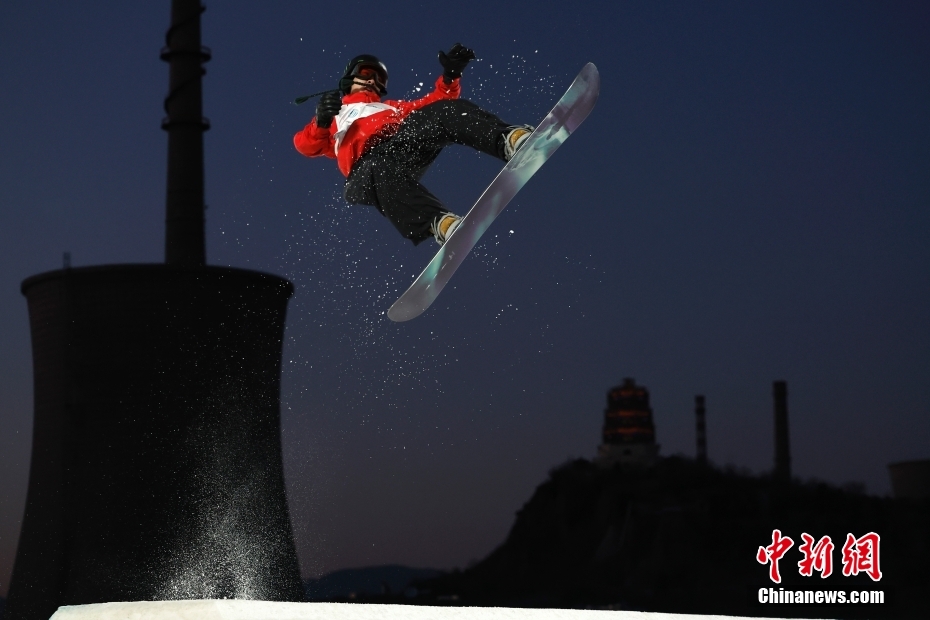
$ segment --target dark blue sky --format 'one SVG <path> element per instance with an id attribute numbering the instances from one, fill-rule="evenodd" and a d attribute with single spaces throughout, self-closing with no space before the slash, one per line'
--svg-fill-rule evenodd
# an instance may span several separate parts
<path id="1" fill-rule="evenodd" d="M 483 557 L 503 540 L 517 510 L 555 464 L 595 454 L 607 389 L 629 375 L 650 389 L 662 454 L 694 454 L 693 396 L 706 394 L 710 460 L 763 472 L 773 463 L 771 382 L 787 380 L 794 474 L 838 483 L 863 482 L 872 493 L 890 493 L 886 464 L 930 455 L 930 14 L 920 2 L 634 2 L 275 2 L 215 1 L 203 16 L 203 42 L 214 51 L 205 79 L 208 262 L 283 274 L 297 286 L 289 308 L 283 384 L 283 438 L 292 513 L 306 576 L 346 567 L 393 562 L 450 569 Z M 74 266 L 163 260 L 166 134 L 159 129 L 169 70 L 157 57 L 169 22 L 169 2 L 0 3 L 0 494 L 0 595 L 6 592 L 28 480 L 32 406 L 29 326 L 19 284 L 26 276 L 61 267 L 62 252 L 70 251 Z M 433 255 L 432 243 L 413 248 L 370 208 L 345 206 L 335 162 L 302 158 L 291 147 L 291 136 L 312 117 L 312 106 L 291 106 L 293 97 L 333 86 L 350 56 L 372 52 L 388 63 L 391 97 L 416 97 L 440 72 L 435 52 L 460 40 L 480 56 L 466 71 L 462 94 L 514 123 L 536 123 L 588 60 L 602 72 L 601 100 L 589 119 L 507 208 L 431 310 L 411 323 L 393 324 L 382 313 Z M 462 149 L 449 149 L 426 178 L 427 185 L 455 211 L 465 212 L 498 170 L 499 163 Z"/>

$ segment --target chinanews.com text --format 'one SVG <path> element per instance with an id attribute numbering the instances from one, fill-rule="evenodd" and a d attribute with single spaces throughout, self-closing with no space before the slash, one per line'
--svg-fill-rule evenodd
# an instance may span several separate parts
<path id="1" fill-rule="evenodd" d="M 766 604 L 884 604 L 884 590 L 856 590 L 852 589 L 846 590 L 842 589 L 826 590 L 794 590 L 781 588 L 763 587 L 758 589 L 758 602 Z"/>

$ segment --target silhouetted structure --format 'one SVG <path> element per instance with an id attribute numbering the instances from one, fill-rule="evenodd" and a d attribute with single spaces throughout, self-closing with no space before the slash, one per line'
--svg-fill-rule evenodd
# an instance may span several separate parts
<path id="1" fill-rule="evenodd" d="M 696 459 L 699 464 L 707 464 L 706 426 L 705 415 L 705 397 L 702 395 L 695 395 L 695 402 L 696 430 Z"/>
<path id="2" fill-rule="evenodd" d="M 165 265 L 121 265 L 63 269 L 26 278 L 21 288 L 28 301 L 33 349 L 35 404 L 32 457 L 25 513 L 5 612 L 7 620 L 46 620 L 59 606 L 113 601 L 206 598 L 302 599 L 302 588 L 287 508 L 281 456 L 279 421 L 280 366 L 286 305 L 293 289 L 289 281 L 259 272 L 204 266 L 202 122 L 200 98 L 201 63 L 208 55 L 200 48 L 198 0 L 174 0 L 164 56 L 171 64 L 171 91 L 166 101 L 169 151 Z"/>
<path id="3" fill-rule="evenodd" d="M 168 152 L 166 214 L 165 262 L 173 265 L 200 266 L 205 264 L 203 132 L 209 128 L 209 123 L 202 115 L 202 63 L 210 60 L 210 51 L 201 45 L 200 16 L 204 9 L 198 0 L 172 0 L 172 21 L 161 56 L 170 66 L 169 93 L 164 102 L 166 117 L 161 126 L 168 132 Z"/>
<path id="4" fill-rule="evenodd" d="M 775 459 L 774 475 L 776 479 L 783 481 L 789 481 L 791 477 L 787 400 L 787 385 L 785 381 L 774 381 L 773 386 L 774 408 L 774 425 Z"/>
<path id="5" fill-rule="evenodd" d="M 655 442 L 655 432 L 647 388 L 636 385 L 634 379 L 626 377 L 622 385 L 611 388 L 607 395 L 607 405 L 602 433 L 602 443 L 598 449 L 597 462 L 603 465 L 621 464 L 640 465 L 652 465 L 658 453 L 658 447 Z"/>
<path id="6" fill-rule="evenodd" d="M 888 465 L 893 492 L 896 498 L 917 499 L 925 499 L 930 498 L 930 459 L 923 459 L 896 463 Z"/>
<path id="7" fill-rule="evenodd" d="M 906 619 L 926 617 L 926 585 L 930 580 L 930 538 L 925 534 L 930 512 L 926 487 L 930 461 L 891 464 L 892 477 L 909 489 L 924 489 L 915 495 L 894 489 L 908 501 L 866 495 L 851 486 L 840 489 L 818 481 L 806 482 L 766 475 L 756 476 L 706 463 L 706 444 L 699 440 L 697 461 L 678 457 L 655 458 L 652 467 L 604 467 L 600 454 L 595 464 L 579 458 L 554 469 L 520 510 L 506 539 L 488 557 L 468 568 L 411 584 L 417 589 L 412 597 L 366 596 L 363 602 L 437 605 L 590 609 L 594 608 L 694 614 L 815 618 L 829 617 Z M 832 575 L 817 567 L 809 577 L 800 572 L 802 534 L 830 538 L 835 542 L 872 532 L 881 535 L 881 549 L 872 559 L 883 575 L 875 582 L 863 570 L 851 575 L 843 570 L 850 557 L 838 548 L 830 552 Z M 628 378 L 609 392 L 603 439 L 638 437 L 644 445 L 652 435 L 648 391 Z M 768 589 L 881 592 L 883 604 L 762 604 L 758 592 Z M 775 528 L 794 541 L 780 563 L 781 583 L 771 581 L 768 565 L 758 560 L 758 549 L 771 543 Z M 779 461 L 788 470 L 786 384 L 782 380 L 774 384 Z M 699 439 L 703 434 L 705 398 L 695 396 Z"/>
<path id="8" fill-rule="evenodd" d="M 518 512 L 506 540 L 487 557 L 470 568 L 418 584 L 421 595 L 409 602 L 434 605 L 576 608 L 604 608 L 691 614 L 817 618 L 921 618 L 926 616 L 926 584 L 930 582 L 930 538 L 926 534 L 930 503 L 873 497 L 817 482 L 785 484 L 768 476 L 755 476 L 698 464 L 688 458 L 660 457 L 652 468 L 602 468 L 580 459 L 554 469 Z M 848 534 L 880 533 L 882 581 L 874 583 L 864 572 L 854 576 L 843 576 L 841 550 L 833 550 L 833 574 L 824 580 L 817 571 L 808 578 L 799 573 L 801 533 L 843 541 Z M 758 589 L 771 587 L 798 590 L 882 590 L 885 594 L 884 605 L 765 605 L 758 602 Z M 782 584 L 770 581 L 767 567 L 756 560 L 757 548 L 770 544 L 774 528 L 796 541 L 780 562 Z M 365 602 L 407 602 L 401 596 L 391 600 L 370 599 Z"/>

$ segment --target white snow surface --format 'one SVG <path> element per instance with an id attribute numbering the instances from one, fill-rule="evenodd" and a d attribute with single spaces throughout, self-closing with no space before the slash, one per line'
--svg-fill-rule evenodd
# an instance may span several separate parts
<path id="1" fill-rule="evenodd" d="M 733 617 L 654 613 L 629 611 L 544 609 L 469 607 L 446 607 L 328 603 L 299 603 L 244 600 L 180 600 L 174 601 L 119 602 L 60 607 L 50 620 L 315 620 L 681 620 L 720 619 Z"/>

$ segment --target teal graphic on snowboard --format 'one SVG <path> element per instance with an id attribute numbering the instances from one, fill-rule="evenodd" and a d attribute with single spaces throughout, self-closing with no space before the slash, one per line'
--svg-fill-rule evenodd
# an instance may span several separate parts
<path id="1" fill-rule="evenodd" d="M 490 184 L 453 233 L 424 270 L 387 312 L 389 319 L 399 322 L 410 320 L 424 312 L 435 300 L 461 263 L 491 224 L 516 194 L 584 120 L 595 106 L 599 92 L 599 75 L 595 66 L 588 62 L 582 69 L 566 92 L 523 145 Z"/>

